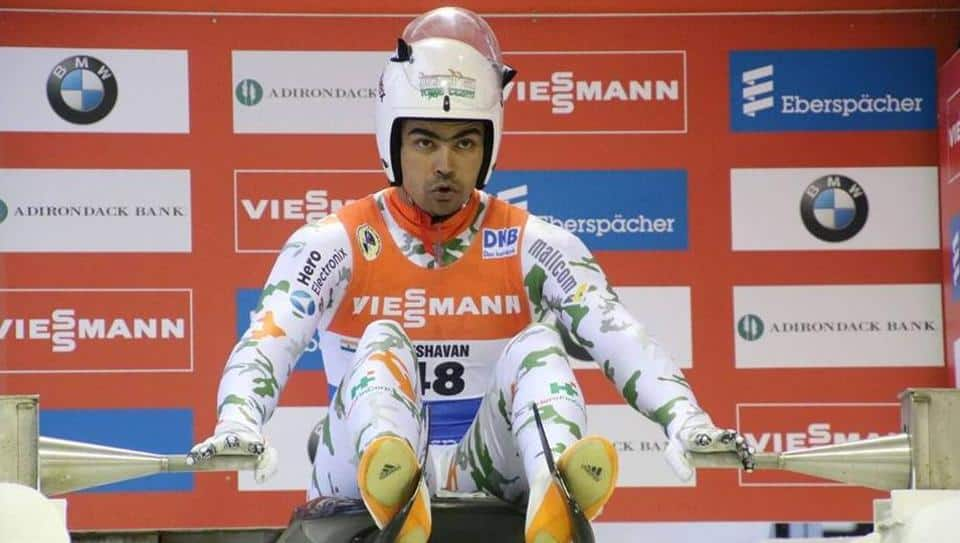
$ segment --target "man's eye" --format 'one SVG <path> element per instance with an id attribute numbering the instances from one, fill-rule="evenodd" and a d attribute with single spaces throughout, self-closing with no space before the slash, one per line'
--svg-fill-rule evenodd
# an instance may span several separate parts
<path id="1" fill-rule="evenodd" d="M 434 145 L 433 144 L 432 140 L 426 139 L 419 139 L 415 141 L 415 145 L 420 148 L 426 149 L 430 148 Z"/>
<path id="2" fill-rule="evenodd" d="M 457 145 L 461 149 L 466 150 L 474 148 L 478 144 L 474 140 L 468 139 L 459 140 Z"/>

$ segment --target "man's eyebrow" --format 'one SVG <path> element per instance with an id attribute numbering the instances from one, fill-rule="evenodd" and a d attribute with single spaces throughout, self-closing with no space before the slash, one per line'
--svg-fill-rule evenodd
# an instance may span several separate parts
<path id="1" fill-rule="evenodd" d="M 443 141 L 444 139 L 439 135 L 425 128 L 416 127 L 411 129 L 407 132 L 408 136 L 420 135 Z M 476 127 L 470 127 L 455 134 L 449 139 L 454 140 L 471 135 L 481 136 L 481 131 Z"/>

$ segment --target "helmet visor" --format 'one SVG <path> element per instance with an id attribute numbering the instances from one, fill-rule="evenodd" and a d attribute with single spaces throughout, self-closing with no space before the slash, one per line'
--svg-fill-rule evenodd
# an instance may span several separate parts
<path id="1" fill-rule="evenodd" d="M 446 38 L 456 40 L 468 44 L 486 57 L 493 66 L 496 72 L 500 72 L 503 65 L 502 53 L 496 37 L 489 25 L 480 17 L 471 11 L 456 7 L 442 7 L 430 11 L 421 15 L 409 23 L 401 36 L 409 44 L 427 38 Z"/>

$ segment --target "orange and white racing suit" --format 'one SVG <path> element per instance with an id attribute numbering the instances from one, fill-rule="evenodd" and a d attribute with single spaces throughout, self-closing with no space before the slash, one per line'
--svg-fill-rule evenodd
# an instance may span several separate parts
<path id="1" fill-rule="evenodd" d="M 337 386 L 322 431 L 308 494 L 359 497 L 356 472 L 359 455 L 372 439 L 386 433 L 402 436 L 419 452 L 431 442 L 426 473 L 431 490 L 481 491 L 515 502 L 524 499 L 535 467 L 544 460 L 531 406 L 538 404 L 550 447 L 558 454 L 586 433 L 586 411 L 582 393 L 570 365 L 570 351 L 587 352 L 630 405 L 673 435 L 690 416 L 703 415 L 686 380 L 667 354 L 621 304 L 592 255 L 577 237 L 484 192 L 474 191 L 464 208 L 437 227 L 428 227 L 394 187 L 348 205 L 323 220 L 303 226 L 284 245 L 265 286 L 251 324 L 230 355 L 218 390 L 219 421 L 240 422 L 258 432 L 270 417 L 294 365 L 317 329 L 328 383 Z M 424 405 L 430 414 L 425 425 Z"/>

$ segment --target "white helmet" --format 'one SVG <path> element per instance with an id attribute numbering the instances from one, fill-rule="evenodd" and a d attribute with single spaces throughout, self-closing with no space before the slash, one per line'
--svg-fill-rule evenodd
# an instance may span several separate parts
<path id="1" fill-rule="evenodd" d="M 396 54 L 387 61 L 380 77 L 376 110 L 376 135 L 381 162 L 391 186 L 403 184 L 400 163 L 400 119 L 421 119 L 480 120 L 486 123 L 483 160 L 476 184 L 477 188 L 483 188 L 494 169 L 502 131 L 502 107 L 505 87 L 516 72 L 503 64 L 501 52 L 496 38 L 489 26 L 476 13 L 460 8 L 444 7 L 427 12 L 410 23 L 399 40 Z"/>

